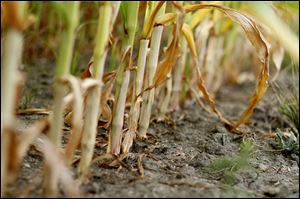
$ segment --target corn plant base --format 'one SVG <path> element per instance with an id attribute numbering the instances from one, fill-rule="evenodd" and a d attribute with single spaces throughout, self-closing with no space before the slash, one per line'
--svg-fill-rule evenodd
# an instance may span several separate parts
<path id="1" fill-rule="evenodd" d="M 143 141 L 135 140 L 126 159 L 122 160 L 123 165 L 121 169 L 119 163 L 114 167 L 96 162 L 88 169 L 90 176 L 89 181 L 80 190 L 89 194 L 83 196 L 94 196 L 103 195 L 119 197 L 132 197 L 136 194 L 140 195 L 145 194 L 152 196 L 155 194 L 159 196 L 168 196 L 185 194 L 188 198 L 196 195 L 200 195 L 204 197 L 216 197 L 226 193 L 218 189 L 222 185 L 222 181 L 208 181 L 213 178 L 218 174 L 211 174 L 204 170 L 200 169 L 201 165 L 209 166 L 210 162 L 208 156 L 212 158 L 217 159 L 229 153 L 233 156 L 237 155 L 241 139 L 234 140 L 235 136 L 229 133 L 211 114 L 207 113 L 194 104 L 190 104 L 181 111 L 175 112 L 171 114 L 176 124 L 176 129 L 166 124 L 150 123 L 148 139 Z M 265 182 L 273 179 L 280 180 L 285 183 L 292 182 L 296 182 L 284 193 L 278 193 L 279 195 L 292 197 L 295 194 L 292 189 L 297 190 L 298 184 L 298 178 L 297 173 L 298 167 L 296 162 L 290 158 L 282 156 L 279 152 L 270 152 L 273 150 L 272 146 L 255 138 L 255 143 L 259 145 L 251 160 L 254 166 L 259 166 L 256 170 L 258 176 L 262 176 L 252 182 L 258 186 L 254 189 L 253 187 L 247 188 L 247 182 L 239 182 L 239 186 L 246 186 L 241 190 L 252 196 L 264 195 L 266 191 Z M 29 178 L 35 183 L 34 176 L 41 176 L 37 169 L 43 165 L 35 149 L 31 149 L 25 158 L 20 171 L 23 174 L 17 178 L 21 185 L 15 184 L 9 186 L 7 190 L 14 190 L 13 194 L 19 195 L 21 189 L 23 190 L 27 188 Z M 220 100 L 220 105 L 225 111 L 240 110 L 244 105 L 242 101 L 236 101 L 236 97 L 244 98 L 243 90 L 252 88 L 250 87 L 234 87 L 229 89 L 222 89 L 222 97 Z M 262 121 L 258 118 L 267 116 L 267 112 L 258 112 L 252 121 L 257 123 L 256 129 L 268 128 L 269 124 Z M 128 188 L 128 180 L 142 178 L 137 163 L 140 152 L 145 154 L 141 162 L 146 176 L 141 180 L 132 180 Z M 30 191 L 28 196 L 35 195 L 39 195 L 41 191 L 35 182 L 37 188 Z M 151 187 L 160 187 L 159 193 L 153 193 Z M 102 150 L 105 154 L 105 147 L 101 147 L 97 144 L 97 152 Z M 228 100 L 236 102 L 235 107 L 228 105 Z M 174 177 L 166 181 L 170 171 Z M 98 138 L 105 138 L 103 134 L 98 134 Z M 278 173 L 273 167 L 278 168 L 282 168 Z M 128 191 L 120 193 L 120 188 Z M 237 197 L 238 193 L 234 192 L 232 196 Z M 99 157 L 94 152 L 95 158 Z M 78 163 L 73 165 L 78 168 Z M 98 189 L 99 184 L 101 184 L 101 189 Z M 242 178 L 247 174 L 241 174 Z M 153 178 L 147 178 L 149 174 Z M 127 175 L 129 179 L 123 179 Z M 285 185 L 277 185 L 282 188 Z M 150 133 L 155 133 L 154 137 Z M 285 178 L 282 177 L 284 171 Z M 130 164 L 131 160 L 135 163 Z M 193 178 L 188 177 L 191 174 Z M 251 179 L 256 177 L 252 175 Z M 117 187 L 111 184 L 119 185 Z M 290 171 L 286 170 L 290 167 Z M 182 189 L 183 185 L 186 189 Z M 274 159 L 279 160 L 274 162 Z"/>

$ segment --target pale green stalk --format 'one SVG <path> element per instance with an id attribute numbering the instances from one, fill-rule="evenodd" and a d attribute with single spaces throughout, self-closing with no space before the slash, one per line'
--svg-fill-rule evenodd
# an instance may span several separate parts
<path id="1" fill-rule="evenodd" d="M 54 103 L 53 118 L 51 127 L 49 135 L 50 140 L 59 148 L 61 143 L 60 144 L 61 138 L 61 130 L 63 122 L 63 111 L 62 100 L 64 96 L 65 92 L 65 88 L 59 83 L 60 79 L 69 74 L 71 64 L 74 45 L 75 37 L 75 30 L 77 26 L 79 18 L 79 2 L 66 2 L 64 5 L 66 10 L 68 10 L 68 14 L 66 18 L 66 29 L 62 33 L 62 42 L 57 63 L 56 68 L 54 91 L 55 98 L 54 99 Z"/>
<path id="2" fill-rule="evenodd" d="M 123 142 L 122 143 L 122 152 L 124 153 L 128 153 L 133 143 L 134 138 L 135 139 L 136 135 L 138 120 L 140 113 L 140 108 L 141 98 L 137 99 L 137 97 L 140 93 L 142 90 L 144 74 L 147 55 L 149 42 L 149 38 L 145 38 L 140 40 L 140 47 L 138 56 L 137 67 L 135 75 L 135 82 L 133 86 L 133 92 L 128 120 L 128 131 L 125 133 Z M 144 26 L 143 29 L 145 28 L 146 22 L 147 22 L 154 7 L 154 2 L 152 1 L 148 1 L 147 4 L 144 22 Z"/>
<path id="3" fill-rule="evenodd" d="M 127 92 L 130 78 L 130 74 L 129 67 L 131 66 L 125 65 L 131 63 L 131 57 L 129 57 L 130 60 L 126 60 L 127 58 L 124 59 L 118 71 L 116 82 L 116 90 L 115 101 L 112 115 L 113 115 L 112 121 L 112 125 L 111 130 L 109 134 L 109 142 L 107 150 L 108 153 L 116 154 L 116 155 L 120 153 L 121 144 L 122 138 L 122 133 L 124 113 L 125 109 L 126 97 Z M 126 49 L 130 48 L 131 53 L 130 54 L 131 56 L 133 47 L 138 17 L 139 2 L 122 2 L 121 6 L 124 22 L 125 28 L 127 31 L 128 35 L 125 39 L 123 45 L 123 53 Z"/>
<path id="4" fill-rule="evenodd" d="M 79 20 L 79 2 L 64 2 L 60 5 L 63 5 L 64 13 L 64 23 L 66 27 L 61 34 L 62 38 L 60 50 L 55 72 L 54 95 L 54 105 L 53 112 L 50 129 L 49 136 L 50 141 L 59 149 L 61 144 L 61 131 L 63 124 L 63 111 L 64 109 L 63 104 L 63 100 L 66 90 L 65 85 L 61 83 L 61 79 L 66 76 L 69 75 L 70 71 L 71 64 L 73 52 L 75 37 L 75 30 L 78 24 Z M 45 170 L 44 193 L 46 197 L 55 197 L 57 194 L 58 179 L 50 173 L 51 171 L 46 166 Z"/>
<path id="5" fill-rule="evenodd" d="M 99 113 L 99 109 L 101 98 L 102 77 L 103 75 L 105 61 L 107 53 L 106 48 L 108 44 L 109 35 L 112 27 L 110 23 L 112 23 L 112 2 L 105 2 L 101 4 L 99 11 L 99 16 L 97 32 L 96 37 L 96 44 L 93 56 L 94 60 L 93 71 L 92 77 L 98 80 L 100 86 L 96 86 L 91 89 L 87 96 L 86 101 L 86 106 L 84 115 L 85 119 L 83 130 L 81 145 L 81 152 L 82 150 L 81 160 L 79 166 L 79 173 L 82 178 L 86 176 L 93 154 L 96 136 L 97 130 L 97 126 Z"/>
<path id="6" fill-rule="evenodd" d="M 163 31 L 163 27 L 164 26 L 160 25 L 155 27 L 154 28 L 152 33 L 150 51 L 148 60 L 146 68 L 146 77 L 145 88 L 146 88 L 153 85 L 153 80 L 158 62 L 159 51 L 162 33 Z M 139 119 L 139 123 L 138 136 L 141 137 L 145 138 L 149 125 L 151 114 L 151 110 L 154 99 L 155 92 L 154 88 L 149 91 L 150 92 L 145 92 L 143 95 L 143 101 L 141 110 L 141 114 Z M 164 4 L 160 10 L 158 16 L 162 14 L 164 14 L 166 4 Z"/>

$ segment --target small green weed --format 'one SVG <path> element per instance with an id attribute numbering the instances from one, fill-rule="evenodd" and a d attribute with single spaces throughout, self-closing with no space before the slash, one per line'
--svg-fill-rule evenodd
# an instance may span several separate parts
<path id="1" fill-rule="evenodd" d="M 213 173 L 217 173 L 222 172 L 223 176 L 224 184 L 228 184 L 231 185 L 235 182 L 237 175 L 238 174 L 244 170 L 248 168 L 251 168 L 250 158 L 251 154 L 252 153 L 254 148 L 252 139 L 247 138 L 245 139 L 244 139 L 240 146 L 240 150 L 239 154 L 235 157 L 226 157 L 218 159 L 213 163 L 210 166 L 209 171 Z"/>
<path id="2" fill-rule="evenodd" d="M 276 143 L 276 149 L 280 150 L 285 154 L 295 154 L 299 155 L 299 137 L 297 132 L 297 134 L 292 131 L 292 130 L 288 133 L 290 133 L 290 136 L 284 136 L 284 133 L 279 129 L 277 129 L 276 134 L 276 139 L 275 137 Z"/>

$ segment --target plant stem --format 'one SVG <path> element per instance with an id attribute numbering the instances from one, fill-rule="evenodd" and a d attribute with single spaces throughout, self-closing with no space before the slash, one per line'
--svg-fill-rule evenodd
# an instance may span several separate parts
<path id="1" fill-rule="evenodd" d="M 181 96 L 182 88 L 182 78 L 185 67 L 187 50 L 187 44 L 185 39 L 181 35 L 181 55 L 179 59 L 177 67 L 174 67 L 173 74 L 173 85 L 172 90 L 171 105 L 171 109 L 173 110 L 177 110 L 180 108 L 179 105 L 180 100 Z"/>
<path id="2" fill-rule="evenodd" d="M 137 127 L 138 125 L 138 121 L 140 113 L 140 109 L 141 97 L 137 98 L 137 97 L 140 93 L 142 90 L 144 77 L 146 60 L 148 52 L 149 39 L 145 38 L 140 40 L 140 47 L 138 57 L 137 65 L 137 69 L 135 75 L 135 82 L 133 86 L 133 93 L 131 101 L 131 105 L 128 120 L 128 131 L 125 133 L 124 138 L 122 145 L 122 152 L 124 153 L 128 153 L 136 136 Z M 152 12 L 154 8 L 154 2 L 152 1 L 148 1 L 147 4 L 145 16 L 144 21 L 144 25 L 143 29 L 145 29 L 147 21 L 149 20 L 150 15 Z"/>
<path id="3" fill-rule="evenodd" d="M 124 24 L 125 29 L 128 34 L 124 41 L 123 45 L 124 57 L 123 63 L 121 63 L 121 66 L 118 71 L 116 82 L 116 92 L 115 101 L 113 109 L 112 127 L 109 136 L 109 142 L 107 150 L 108 153 L 111 153 L 116 155 L 120 153 L 122 137 L 123 120 L 125 108 L 126 98 L 130 77 L 130 73 L 129 68 L 131 64 L 131 56 L 132 54 L 135 35 L 137 25 L 139 6 L 139 2 L 122 2 L 121 8 L 123 12 Z M 129 58 L 127 58 L 125 50 L 129 49 L 130 49 Z"/>
<path id="4" fill-rule="evenodd" d="M 156 70 L 158 63 L 159 51 L 161 40 L 163 30 L 163 26 L 161 25 L 157 25 L 159 26 L 154 27 L 152 32 L 150 48 L 149 56 L 146 69 L 144 88 L 146 88 L 153 85 L 153 80 Z M 155 87 L 148 92 L 145 92 L 142 97 L 143 101 L 141 109 L 141 114 L 139 119 L 138 136 L 141 138 L 145 138 L 149 125 L 151 114 L 151 108 L 154 100 L 155 94 Z M 157 17 L 164 14 L 165 13 L 166 3 L 164 3 L 158 12 L 159 13 L 155 16 Z"/>
<path id="5" fill-rule="evenodd" d="M 50 128 L 49 137 L 50 141 L 59 149 L 61 144 L 61 129 L 63 125 L 63 99 L 66 91 L 66 87 L 62 84 L 60 80 L 65 76 L 69 74 L 71 64 L 74 45 L 75 37 L 75 30 L 79 20 L 79 2 L 64 2 L 63 6 L 66 12 L 65 21 L 66 29 L 62 33 L 62 42 L 58 59 L 56 67 L 55 79 L 54 90 L 54 104 L 53 115 Z M 55 197 L 57 194 L 57 189 L 58 179 L 51 174 L 51 170 L 47 167 L 45 169 L 45 173 L 44 192 L 45 196 L 50 196 Z"/>
<path id="6" fill-rule="evenodd" d="M 135 83 L 133 87 L 133 92 L 131 104 L 130 111 L 128 119 L 128 131 L 124 138 L 122 149 L 123 153 L 128 153 L 131 146 L 132 146 L 133 140 L 135 137 L 135 132 L 136 134 L 138 120 L 140 113 L 140 103 L 141 101 L 137 99 L 137 97 L 142 90 L 143 80 L 144 74 L 147 55 L 149 40 L 147 39 L 143 39 L 141 40 L 140 41 L 140 46 L 138 58 L 137 69 L 135 79 Z"/>
<path id="7" fill-rule="evenodd" d="M 10 157 L 10 153 L 9 149 L 11 144 L 11 138 L 9 129 L 14 125 L 15 121 L 15 112 L 17 101 L 17 89 L 19 84 L 22 77 L 18 69 L 21 64 L 22 53 L 23 47 L 23 38 L 22 31 L 26 28 L 17 26 L 17 24 L 24 24 L 26 18 L 28 2 L 1 2 L 1 10 L 5 8 L 5 12 L 9 12 L 13 14 L 14 20 L 8 19 L 7 27 L 3 41 L 3 55 L 2 52 L 2 45 L 1 48 L 1 197 L 3 197 L 5 193 L 6 184 L 8 183 L 8 175 L 9 167 L 8 163 L 10 159 L 16 157 Z M 2 13 L 1 15 L 1 23 L 2 21 Z"/>
<path id="8" fill-rule="evenodd" d="M 165 83 L 161 85 L 162 87 L 159 97 L 160 97 L 158 107 L 159 108 L 158 119 L 156 120 L 160 121 L 163 121 L 165 119 L 165 115 L 168 111 L 168 106 L 171 98 L 172 86 L 172 80 L 171 73 L 169 73 L 168 76 L 168 78 Z"/>
<path id="9" fill-rule="evenodd" d="M 145 86 L 146 88 L 152 85 L 154 76 L 158 62 L 159 50 L 161 39 L 162 34 L 163 30 L 163 26 L 159 24 L 159 26 L 154 27 L 152 35 L 151 40 L 150 52 L 146 70 L 147 77 L 146 78 Z M 151 113 L 151 109 L 154 99 L 155 90 L 154 88 L 149 91 L 150 92 L 145 92 L 143 95 L 143 100 L 139 122 L 139 126 L 138 135 L 140 137 L 146 137 L 146 132 L 147 132 L 150 120 Z"/>
<path id="10" fill-rule="evenodd" d="M 162 34 L 163 30 L 163 25 L 159 25 L 155 27 L 154 26 L 151 38 L 150 51 L 146 69 L 146 76 L 144 85 L 145 89 L 153 84 L 153 80 L 158 62 L 159 51 Z M 151 109 L 154 99 L 155 94 L 155 90 L 154 88 L 149 91 L 150 92 L 145 92 L 142 97 L 143 101 L 141 109 L 141 114 L 139 119 L 138 136 L 145 139 L 148 128 L 150 120 L 151 114 Z M 166 3 L 164 3 L 160 9 L 156 17 L 165 13 Z"/>
<path id="11" fill-rule="evenodd" d="M 10 132 L 6 132 L 7 128 L 11 127 L 15 121 L 15 109 L 17 94 L 17 89 L 18 83 L 21 77 L 19 72 L 18 67 L 21 61 L 22 52 L 23 46 L 23 38 L 22 33 L 15 29 L 11 27 L 6 33 L 5 38 L 3 42 L 3 54 L 1 64 L 1 197 L 3 196 L 6 184 L 6 178 L 9 155 L 7 154 L 9 146 L 10 140 L 10 136 L 4 135 Z"/>
<path id="12" fill-rule="evenodd" d="M 94 64 L 92 77 L 98 81 L 100 86 L 96 86 L 92 88 L 88 93 L 86 99 L 86 106 L 84 114 L 85 120 L 83 127 L 81 146 L 82 155 L 81 160 L 79 166 L 79 175 L 83 178 L 86 176 L 93 154 L 96 136 L 97 130 L 97 125 L 100 112 L 99 110 L 101 93 L 102 82 L 102 78 L 103 74 L 105 61 L 107 53 L 106 47 L 108 44 L 109 34 L 112 28 L 110 22 L 112 22 L 112 6 L 111 2 L 105 2 L 101 4 L 99 11 L 99 16 L 97 32 L 96 39 L 96 45 L 94 51 Z"/>
<path id="13" fill-rule="evenodd" d="M 170 71 L 167 76 L 168 78 L 165 83 L 164 83 L 159 87 L 160 89 L 161 90 L 157 89 L 159 92 L 158 112 L 157 121 L 164 121 L 165 119 L 165 114 L 167 113 L 169 105 L 171 99 L 172 89 L 172 85 L 173 77 L 170 75 L 172 74 L 171 71 Z M 170 45 L 171 45 L 173 38 L 173 31 L 170 31 L 169 34 L 168 38 L 167 47 Z M 176 13 L 176 11 L 174 7 L 170 4 L 171 7 L 170 12 L 175 13 Z M 181 6 L 183 2 L 182 1 L 177 1 Z M 176 67 L 174 68 L 179 68 L 177 67 Z M 181 77 L 178 78 L 181 79 Z"/>

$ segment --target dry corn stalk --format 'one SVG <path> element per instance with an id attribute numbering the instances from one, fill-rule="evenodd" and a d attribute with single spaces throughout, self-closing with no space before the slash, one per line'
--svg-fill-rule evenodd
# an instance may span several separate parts
<path id="1" fill-rule="evenodd" d="M 173 77 L 172 79 L 173 83 L 172 90 L 171 103 L 170 101 L 171 110 L 177 110 L 180 108 L 179 104 L 182 91 L 182 81 L 183 73 L 185 68 L 187 53 L 187 44 L 184 38 L 181 35 L 180 39 L 181 49 L 181 55 L 178 61 L 177 66 L 176 65 L 173 69 L 172 75 Z"/>
<path id="2" fill-rule="evenodd" d="M 165 53 L 165 57 L 158 65 L 156 70 L 155 65 L 150 64 L 151 58 L 149 61 L 149 68 L 146 87 L 145 91 L 150 90 L 148 94 L 144 93 L 146 97 L 143 104 L 142 109 L 142 114 L 140 118 L 139 127 L 139 137 L 146 137 L 146 132 L 147 132 L 151 115 L 151 107 L 154 99 L 155 89 L 157 87 L 164 81 L 167 75 L 171 70 L 175 63 L 179 55 L 179 36 L 183 25 L 184 13 L 180 5 L 176 3 L 172 2 L 175 7 L 179 10 L 179 14 L 175 15 L 176 19 L 176 23 L 173 27 L 173 38 L 171 43 L 167 49 Z M 155 70 L 155 74 L 151 73 Z M 157 27 L 161 26 L 159 23 Z M 155 41 L 155 38 L 151 38 Z M 150 55 L 151 57 L 151 50 Z M 173 19 L 174 21 L 174 16 Z M 154 29 L 155 30 L 156 26 Z"/>
<path id="3" fill-rule="evenodd" d="M 45 160 L 45 164 L 46 164 L 48 169 L 50 169 L 50 174 L 53 175 L 50 179 L 59 179 L 63 187 L 63 191 L 66 195 L 68 197 L 78 197 L 80 196 L 79 187 L 78 185 L 73 179 L 71 171 L 64 165 L 64 163 L 63 159 L 57 151 L 56 146 L 51 143 L 46 137 L 40 137 L 42 138 L 38 138 L 37 146 L 38 150 L 42 151 L 44 155 Z"/>
<path id="4" fill-rule="evenodd" d="M 157 121 L 164 121 L 166 118 L 166 113 L 168 112 L 169 108 L 169 104 L 171 99 L 172 89 L 172 85 L 173 77 L 171 76 L 172 70 L 172 69 L 165 67 L 166 70 L 167 68 L 168 73 L 166 76 L 166 81 L 159 86 L 157 90 L 159 95 L 158 98 L 158 112 Z M 179 50 L 180 48 L 178 40 L 180 31 L 180 25 L 181 27 L 180 23 L 178 28 L 177 33 L 171 32 L 169 32 L 168 43 L 168 45 L 172 44 L 173 38 L 173 33 L 176 38 L 178 43 L 174 43 L 174 46 L 177 46 Z M 169 58 L 169 63 L 170 63 L 169 67 L 173 68 L 173 67 L 176 63 L 177 57 L 175 56 L 179 56 L 179 52 L 174 51 L 170 53 L 169 54 L 170 51 L 167 47 L 165 51 L 164 49 L 164 54 L 167 55 L 173 53 L 174 53 L 174 58 Z M 161 22 L 156 22 L 167 25 L 177 19 L 177 13 L 168 13 L 164 15 L 168 20 Z M 176 11 L 173 5 L 169 4 L 173 7 L 171 7 L 171 12 L 175 12 Z M 178 1 L 177 3 L 181 5 L 182 5 L 183 1 Z M 181 75 L 178 80 L 176 81 L 181 81 Z M 182 15 L 178 17 L 182 17 L 182 22 L 183 20 L 183 15 Z M 177 66 L 177 68 L 180 67 L 181 66 Z M 177 22 L 178 24 L 178 19 Z"/>
<path id="5" fill-rule="evenodd" d="M 148 86 L 153 85 L 153 80 L 156 67 L 158 61 L 159 49 L 163 27 L 161 24 L 160 26 L 156 26 L 153 31 L 151 39 L 150 51 L 146 69 L 146 72 L 147 76 L 145 82 L 145 87 L 150 87 Z M 154 98 L 155 90 L 150 90 L 150 92 L 145 92 L 143 95 L 143 102 L 142 104 L 140 117 L 139 121 L 138 134 L 139 137 L 146 137 L 146 134 L 148 129 L 151 113 L 151 108 Z"/>
<path id="6" fill-rule="evenodd" d="M 137 124 L 140 113 L 140 104 L 142 101 L 141 97 L 138 97 L 139 93 L 142 91 L 143 79 L 144 74 L 147 55 L 147 53 L 149 41 L 148 39 L 142 39 L 140 42 L 140 47 L 138 61 L 137 66 L 137 70 L 135 78 L 135 83 L 133 89 L 132 101 L 128 120 L 128 131 L 125 132 L 124 139 L 122 143 L 122 152 L 124 153 L 128 153 L 131 146 L 136 136 Z"/>
<path id="7" fill-rule="evenodd" d="M 14 124 L 15 120 L 15 111 L 17 99 L 17 90 L 19 82 L 22 78 L 20 72 L 19 74 L 18 68 L 20 67 L 22 54 L 23 44 L 23 38 L 22 33 L 27 26 L 27 20 L 26 15 L 28 2 L 11 2 L 7 1 L 5 2 L 1 2 L 1 12 L 3 7 L 4 15 L 3 17 L 1 15 L 1 20 L 3 19 L 3 23 L 6 28 L 3 44 L 3 56 L 1 53 L 1 198 L 5 192 L 5 189 L 7 181 L 6 176 L 8 167 L 9 157 L 10 157 L 8 153 L 11 143 L 10 136 L 5 136 L 5 131 L 9 129 Z M 2 47 L 2 40 L 1 42 L 1 49 Z M 2 28 L 2 22 L 1 24 L 1 30 Z M 2 54 L 2 48 L 1 51 Z"/>

